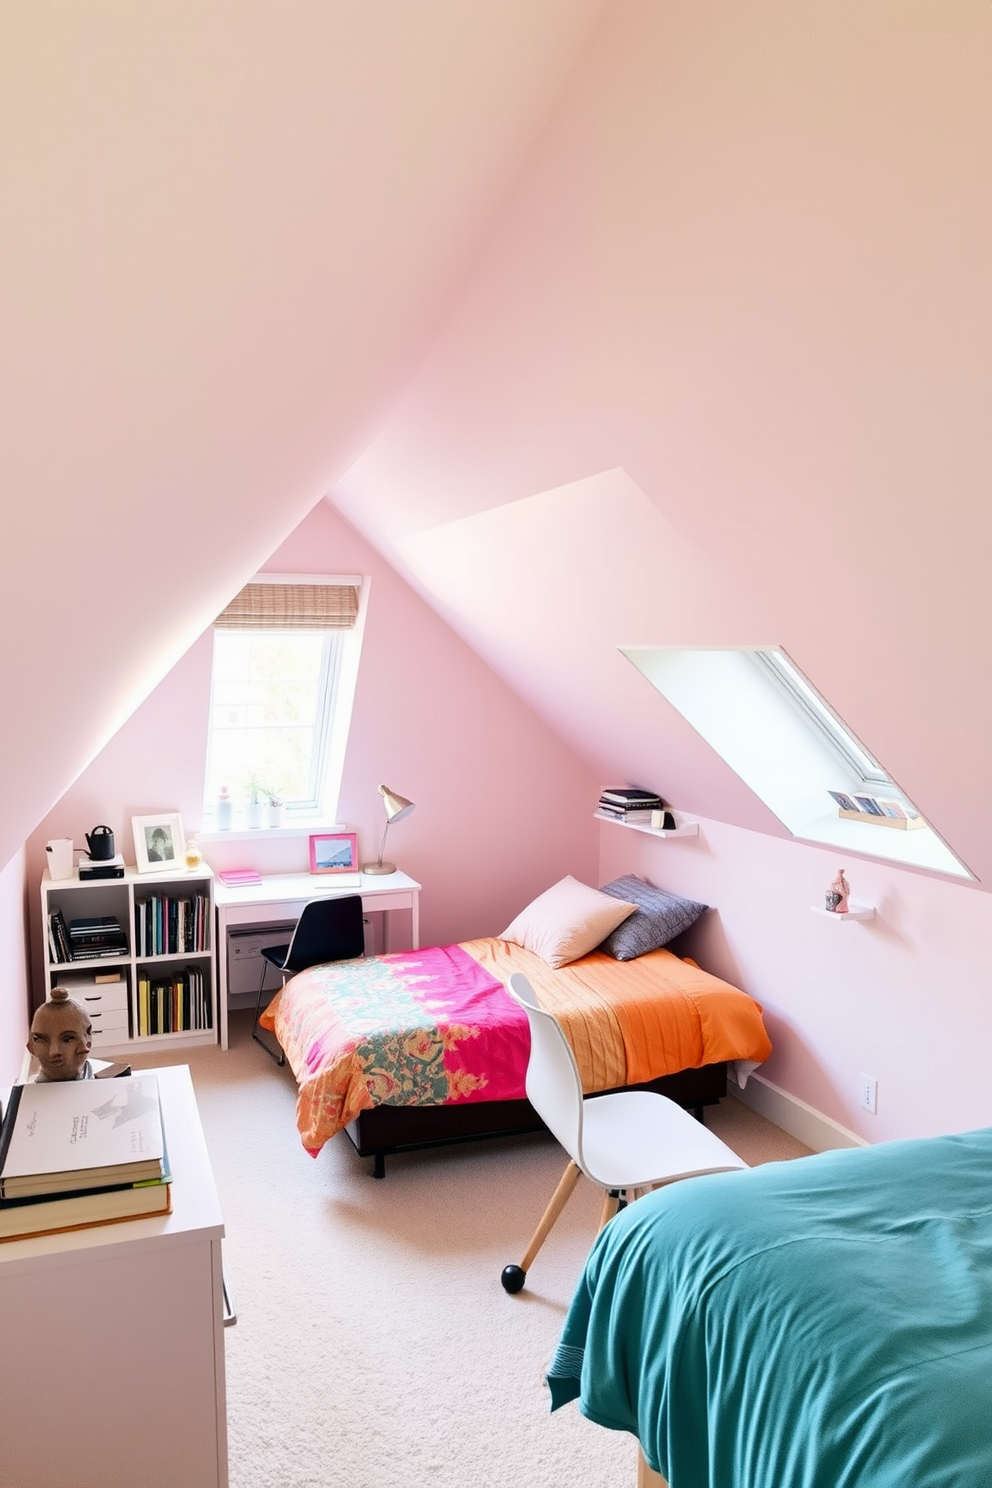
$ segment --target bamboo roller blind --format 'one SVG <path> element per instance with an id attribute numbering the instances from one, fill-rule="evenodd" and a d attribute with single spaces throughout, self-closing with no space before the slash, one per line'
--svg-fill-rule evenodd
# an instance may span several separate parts
<path id="1" fill-rule="evenodd" d="M 249 583 L 234 598 L 215 620 L 216 627 L 231 629 L 349 629 L 354 627 L 358 612 L 358 588 L 348 584 L 277 583 L 269 584 Z"/>

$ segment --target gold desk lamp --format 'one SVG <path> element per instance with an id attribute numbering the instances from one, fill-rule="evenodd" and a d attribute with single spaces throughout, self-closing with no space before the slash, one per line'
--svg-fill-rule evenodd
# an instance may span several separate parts
<path id="1" fill-rule="evenodd" d="M 396 871 L 396 864 L 383 860 L 387 832 L 390 824 L 403 819 L 414 809 L 414 803 L 406 798 L 393 792 L 385 785 L 377 787 L 383 800 L 386 816 L 386 820 L 377 860 L 362 864 L 362 873 L 373 875 L 391 874 Z"/>

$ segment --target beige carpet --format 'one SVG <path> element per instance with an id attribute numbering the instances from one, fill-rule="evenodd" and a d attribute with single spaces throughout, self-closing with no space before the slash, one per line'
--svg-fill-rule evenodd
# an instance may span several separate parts
<path id="1" fill-rule="evenodd" d="M 249 1039 L 247 1014 L 232 1016 L 232 1047 L 134 1061 L 143 1065 L 189 1062 L 225 1216 L 225 1264 L 239 1320 L 226 1334 L 231 1488 L 601 1488 L 634 1488 L 635 1448 L 631 1438 L 589 1424 L 572 1404 L 551 1416 L 542 1377 L 597 1223 L 601 1195 L 583 1180 L 533 1266 L 525 1292 L 509 1298 L 498 1282 L 503 1264 L 518 1260 L 563 1168 L 562 1152 L 550 1138 L 538 1136 L 469 1145 L 389 1159 L 385 1181 L 375 1181 L 344 1135 L 336 1138 L 315 1161 L 300 1146 L 294 1119 L 295 1083 Z M 727 1098 L 707 1122 L 750 1163 L 800 1155 L 806 1150 L 738 1102 Z"/>

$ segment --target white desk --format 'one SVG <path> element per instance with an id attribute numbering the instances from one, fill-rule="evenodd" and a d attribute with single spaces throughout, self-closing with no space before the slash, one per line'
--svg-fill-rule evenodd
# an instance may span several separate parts
<path id="1" fill-rule="evenodd" d="M 46 1488 L 71 1483 L 74 1488 L 177 1488 L 228 1488 L 228 1467 L 221 1241 L 225 1228 L 187 1066 L 157 1068 L 168 1152 L 173 1172 L 172 1214 L 0 1243 L 0 1384 L 5 1423 L 0 1438 L 0 1483 L 15 1488 Z"/>
<path id="2" fill-rule="evenodd" d="M 389 930 L 388 914 L 395 910 L 409 911 L 411 919 L 411 949 L 419 948 L 419 893 L 422 886 L 400 870 L 388 875 L 360 875 L 360 885 L 343 884 L 334 875 L 286 874 L 263 877 L 261 883 L 239 886 L 226 885 L 217 877 L 214 883 L 214 899 L 216 918 L 217 1001 L 219 1014 L 221 1048 L 228 1049 L 228 1010 L 227 931 L 234 925 L 265 925 L 298 918 L 305 904 L 313 899 L 360 893 L 365 912 L 387 911 L 387 951 L 394 948 Z"/>

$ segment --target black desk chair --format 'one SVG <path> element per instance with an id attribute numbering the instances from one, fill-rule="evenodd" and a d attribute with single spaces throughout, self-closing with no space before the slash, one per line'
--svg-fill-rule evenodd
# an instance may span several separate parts
<path id="1" fill-rule="evenodd" d="M 312 966 L 358 958 L 364 955 L 365 947 L 363 905 L 361 896 L 356 894 L 338 897 L 327 897 L 308 902 L 303 908 L 289 944 L 267 947 L 262 950 L 263 962 L 251 1031 L 253 1039 L 280 1065 L 285 1063 L 284 1051 L 276 1052 L 260 1035 L 258 1026 L 265 976 L 269 964 L 282 974 L 283 984 L 293 975 Z"/>

